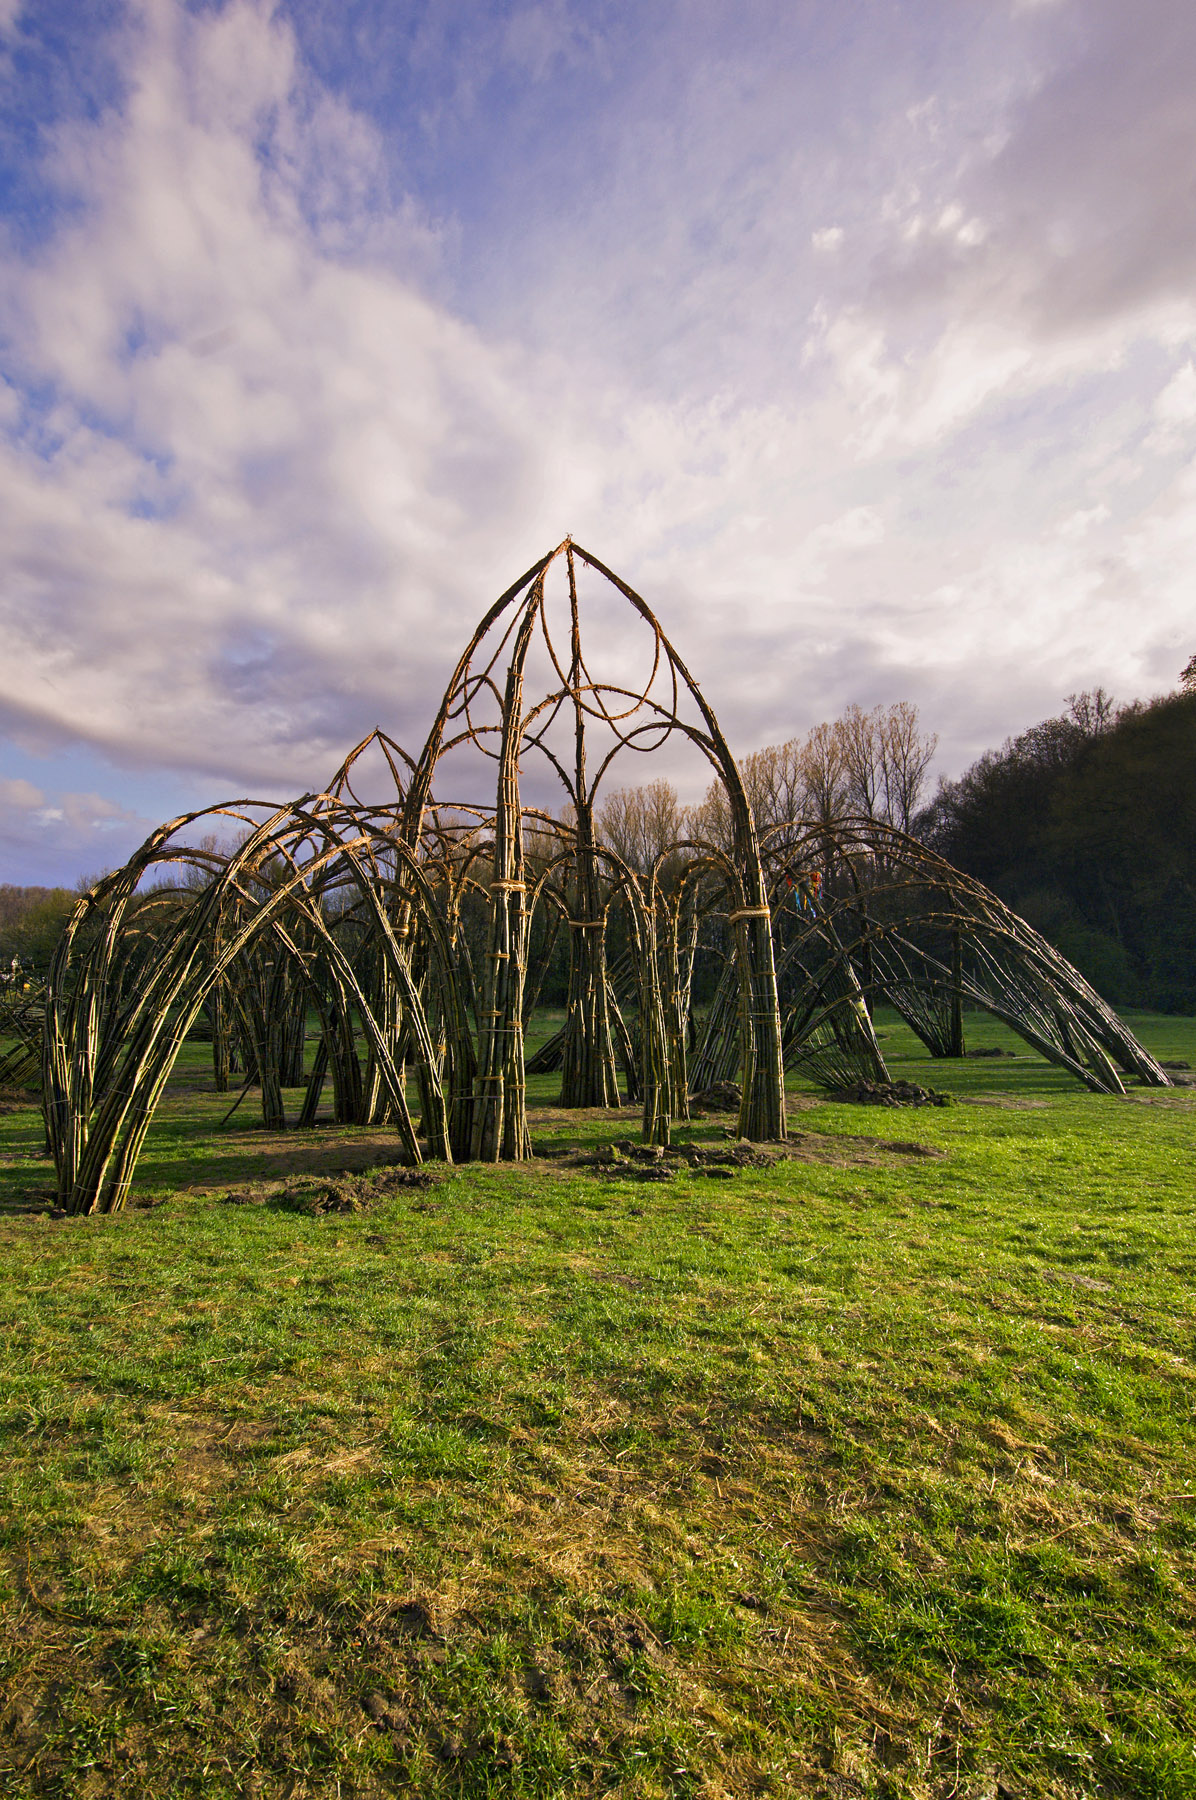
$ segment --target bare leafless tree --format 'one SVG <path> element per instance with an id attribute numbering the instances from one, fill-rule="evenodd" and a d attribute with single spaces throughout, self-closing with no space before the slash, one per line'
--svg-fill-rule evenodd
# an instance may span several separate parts
<path id="1" fill-rule="evenodd" d="M 804 796 L 806 816 L 821 823 L 827 823 L 839 818 L 847 811 L 850 788 L 850 781 L 838 722 L 822 722 L 810 731 L 802 748 L 802 765 Z"/>
<path id="2" fill-rule="evenodd" d="M 936 734 L 920 732 L 917 706 L 903 700 L 890 706 L 880 719 L 878 732 L 885 820 L 901 831 L 909 831 L 938 742 Z"/>
<path id="3" fill-rule="evenodd" d="M 1112 696 L 1102 687 L 1072 694 L 1067 697 L 1067 718 L 1087 737 L 1099 736 L 1112 727 L 1116 720 L 1116 707 Z"/>
<path id="4" fill-rule="evenodd" d="M 917 707 L 905 701 L 867 711 L 853 704 L 840 719 L 817 724 L 806 736 L 763 748 L 738 761 L 742 780 L 758 829 L 764 831 L 790 820 L 805 819 L 824 823 L 852 814 L 908 830 L 924 788 L 926 776 L 937 746 L 937 736 L 921 731 Z M 688 816 L 691 834 L 722 845 L 728 843 L 729 815 L 722 788 L 716 782 Z M 1101 694 L 1084 698 L 1110 704 Z"/>
<path id="5" fill-rule="evenodd" d="M 845 771 L 850 808 L 855 814 L 872 819 L 879 817 L 878 809 L 883 801 L 883 766 L 884 714 L 880 706 L 866 713 L 858 705 L 852 704 L 835 726 Z"/>
<path id="6" fill-rule="evenodd" d="M 596 816 L 599 838 L 630 867 L 639 872 L 646 872 L 657 857 L 684 836 L 684 815 L 675 788 L 662 777 L 642 787 L 620 789 L 610 794 L 602 803 Z"/>

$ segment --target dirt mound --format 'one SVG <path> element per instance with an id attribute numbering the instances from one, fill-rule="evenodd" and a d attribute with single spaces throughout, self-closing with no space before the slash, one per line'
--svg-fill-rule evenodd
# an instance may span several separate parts
<path id="1" fill-rule="evenodd" d="M 887 1083 L 861 1081 L 828 1094 L 827 1098 L 835 1102 L 894 1107 L 948 1106 L 954 1103 L 954 1096 L 903 1080 Z"/>
<path id="2" fill-rule="evenodd" d="M 381 1200 L 401 1189 L 426 1189 L 436 1184 L 440 1178 L 422 1168 L 399 1165 L 376 1171 L 304 1179 L 279 1188 L 268 1189 L 255 1185 L 223 1196 L 222 1204 L 264 1206 L 275 1210 L 315 1216 L 366 1212 Z"/>
<path id="3" fill-rule="evenodd" d="M 691 1095 L 692 1106 L 705 1111 L 721 1111 L 738 1113 L 742 1102 L 742 1090 L 739 1084 L 733 1081 L 722 1081 L 714 1084 L 706 1089 Z"/>
<path id="4" fill-rule="evenodd" d="M 785 1162 L 875 1163 L 875 1154 L 941 1158 L 943 1151 L 921 1144 L 860 1137 L 837 1137 L 798 1132 L 782 1143 L 763 1144 L 741 1139 L 710 1147 L 684 1143 L 667 1148 L 623 1139 L 589 1154 L 570 1156 L 571 1166 L 589 1168 L 601 1176 L 650 1182 L 667 1181 L 681 1173 L 713 1179 L 728 1179 L 745 1170 L 770 1168 Z"/>
<path id="5" fill-rule="evenodd" d="M 626 1178 L 648 1181 L 668 1180 L 683 1170 L 700 1175 L 726 1178 L 741 1169 L 770 1167 L 784 1157 L 784 1147 L 773 1149 L 743 1141 L 709 1147 L 683 1144 L 666 1149 L 658 1145 L 647 1145 L 631 1140 L 621 1140 L 592 1154 L 575 1157 L 575 1165 Z"/>

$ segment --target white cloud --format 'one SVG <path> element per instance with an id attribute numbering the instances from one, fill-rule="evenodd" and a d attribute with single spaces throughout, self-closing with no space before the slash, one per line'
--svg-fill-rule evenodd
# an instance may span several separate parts
<path id="1" fill-rule="evenodd" d="M 814 230 L 811 235 L 811 243 L 815 252 L 821 254 L 833 253 L 841 247 L 845 235 L 842 226 L 830 226 Z"/>
<path id="2" fill-rule="evenodd" d="M 1156 398 L 1151 412 L 1156 426 L 1145 439 L 1145 448 L 1160 454 L 1169 455 L 1183 449 L 1191 434 L 1191 429 L 1196 423 L 1196 368 L 1190 360 L 1178 368 Z"/>
<path id="3" fill-rule="evenodd" d="M 0 807 L 27 810 L 42 806 L 46 797 L 41 789 L 23 778 L 0 778 Z"/>
<path id="4" fill-rule="evenodd" d="M 1155 400 L 1153 411 L 1160 423 L 1165 426 L 1188 425 L 1196 420 L 1196 368 L 1189 359 L 1174 375 Z"/>
<path id="5" fill-rule="evenodd" d="M 25 271 L 13 307 L 31 382 L 53 381 L 63 397 L 46 418 L 31 411 L 3 454 L 8 562 L 4 699 L 12 726 L 74 732 L 117 752 L 290 784 L 324 777 L 356 729 L 364 695 L 393 716 L 397 693 L 427 695 L 466 624 L 453 556 L 503 575 L 557 530 L 560 502 L 585 489 L 589 473 L 564 471 L 545 373 L 483 340 L 384 269 L 331 256 L 301 216 L 296 185 L 254 157 L 263 118 L 281 116 L 284 138 L 295 128 L 294 46 L 266 9 L 239 3 L 212 19 L 184 21 L 165 4 L 152 9 L 126 117 L 73 134 L 62 154 L 90 203 L 83 218 Z M 545 486 L 557 504 L 544 516 Z"/>
<path id="6" fill-rule="evenodd" d="M 1103 502 L 1091 508 L 1078 510 L 1063 521 L 1059 528 L 1060 535 L 1065 538 L 1074 540 L 1083 538 L 1096 527 L 1103 523 L 1111 516 L 1109 507 Z"/>
<path id="7" fill-rule="evenodd" d="M 75 834 L 81 837 L 90 833 L 117 830 L 137 821 L 137 816 L 133 811 L 106 797 L 92 792 L 65 792 L 59 796 L 57 805 L 41 808 L 37 815 L 38 822 L 45 825 L 64 824 Z"/>

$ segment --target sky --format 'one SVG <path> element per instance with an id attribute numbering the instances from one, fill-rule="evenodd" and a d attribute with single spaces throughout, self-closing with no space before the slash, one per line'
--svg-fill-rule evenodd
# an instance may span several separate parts
<path id="1" fill-rule="evenodd" d="M 161 818 L 241 794 L 281 801 L 324 784 L 348 748 L 376 725 L 417 749 L 464 640 L 497 593 L 569 533 L 649 600 L 740 753 L 800 734 L 849 706 L 915 701 L 947 775 L 1098 683 L 1122 700 L 1172 690 L 1196 640 L 1196 8 L 1187 0 L 606 0 L 203 0 L 0 0 L 0 882 L 67 882 L 120 863 Z"/>

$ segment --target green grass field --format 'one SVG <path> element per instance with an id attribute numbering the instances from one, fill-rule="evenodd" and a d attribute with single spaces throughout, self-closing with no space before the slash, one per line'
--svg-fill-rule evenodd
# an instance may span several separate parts
<path id="1" fill-rule="evenodd" d="M 933 1064 L 894 1019 L 881 1022 L 894 1073 L 953 1091 L 958 1105 L 914 1111 L 835 1106 L 795 1089 L 792 1158 L 716 1177 L 700 1167 L 651 1181 L 626 1162 L 586 1168 L 559 1152 L 635 1135 L 636 1117 L 556 1112 L 551 1078 L 536 1084 L 532 1165 L 439 1170 L 433 1187 L 386 1187 L 360 1212 L 303 1211 L 325 1172 L 385 1165 L 394 1139 L 334 1129 L 269 1136 L 209 1091 L 202 1045 L 190 1047 L 146 1149 L 137 1197 L 163 1203 L 105 1220 L 21 1212 L 49 1191 L 39 1115 L 16 1105 L 0 1119 L 4 1353 L 0 1392 L 0 1792 L 16 1796 L 782 1796 L 1167 1796 L 1196 1795 L 1195 1089 L 1094 1097 L 1032 1056 Z M 1139 1015 L 1132 1023 L 1156 1054 L 1196 1062 L 1196 1021 Z M 678 1133 L 701 1146 L 721 1143 L 727 1121 L 711 1115 Z M 1022 1048 L 998 1026 L 975 1021 L 969 1040 Z"/>

